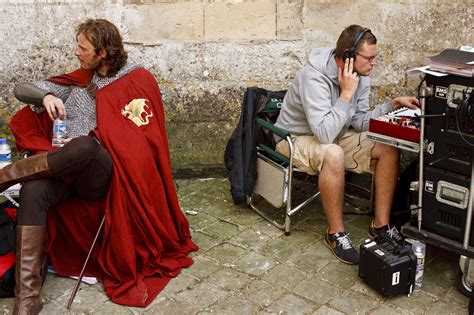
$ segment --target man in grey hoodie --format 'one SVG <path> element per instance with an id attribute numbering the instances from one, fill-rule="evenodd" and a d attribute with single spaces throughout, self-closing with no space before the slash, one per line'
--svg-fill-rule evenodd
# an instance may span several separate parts
<path id="1" fill-rule="evenodd" d="M 373 236 L 384 234 L 400 243 L 404 239 L 395 227 L 389 224 L 390 210 L 398 176 L 399 162 L 399 150 L 394 147 L 374 142 L 367 138 L 369 120 L 401 107 L 415 108 L 420 104 L 415 97 L 401 96 L 370 109 L 369 105 L 370 81 L 368 77 L 376 63 L 377 51 L 377 40 L 370 30 L 357 25 L 351 25 L 342 32 L 337 42 L 336 49 L 326 48 L 317 48 L 311 52 L 308 63 L 296 76 L 284 99 L 282 108 L 276 125 L 292 133 L 294 145 L 294 164 L 301 170 L 312 175 L 319 174 L 318 182 L 323 204 L 328 221 L 328 228 L 323 241 L 339 260 L 349 264 L 358 264 L 359 254 L 353 247 L 343 222 L 343 202 L 345 170 L 360 173 L 373 173 L 375 177 L 375 217 L 369 228 L 369 233 Z M 276 151 L 289 156 L 289 147 L 285 139 L 277 143 Z"/>

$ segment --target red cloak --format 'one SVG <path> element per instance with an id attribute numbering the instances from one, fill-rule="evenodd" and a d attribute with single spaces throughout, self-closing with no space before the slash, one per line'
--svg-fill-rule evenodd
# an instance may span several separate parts
<path id="1" fill-rule="evenodd" d="M 89 202 L 76 198 L 55 207 L 48 212 L 48 235 L 46 249 L 54 268 L 61 275 L 78 275 L 104 213 L 106 217 L 105 226 L 86 270 L 87 275 L 96 277 L 103 283 L 105 291 L 112 301 L 119 304 L 144 307 L 151 303 L 172 277 L 176 277 L 182 268 L 191 266 L 193 260 L 187 255 L 199 247 L 191 241 L 188 221 L 180 209 L 172 176 L 168 145 L 165 128 L 164 113 L 160 91 L 155 79 L 147 70 L 140 67 L 96 92 L 97 128 L 92 132 L 107 150 L 114 161 L 114 171 L 108 194 L 104 200 Z M 12 118 L 11 127 L 17 140 L 18 148 L 37 152 L 47 148 L 51 135 L 46 123 L 47 115 L 37 115 L 26 106 Z M 69 82 L 65 76 L 60 76 L 63 81 L 56 81 L 56 77 L 50 80 L 57 83 L 84 86 L 84 80 L 90 80 L 90 76 L 77 76 L 76 70 L 71 77 L 75 79 Z M 24 141 L 24 129 L 45 132 L 41 141 Z M 123 109 L 128 104 L 135 105 L 130 108 Z"/>

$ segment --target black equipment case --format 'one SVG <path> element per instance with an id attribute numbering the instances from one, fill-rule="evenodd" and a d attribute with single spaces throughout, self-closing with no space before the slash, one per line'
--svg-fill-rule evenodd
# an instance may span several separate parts
<path id="1" fill-rule="evenodd" d="M 463 175 L 454 173 L 440 169 L 426 166 L 424 173 L 423 201 L 422 224 L 422 228 L 426 230 L 459 242 L 463 242 L 470 191 L 470 178 Z M 474 233 L 470 233 L 469 245 L 474 247 Z"/>
<path id="2" fill-rule="evenodd" d="M 401 294 L 409 294 L 413 291 L 416 269 L 416 257 L 411 248 L 411 243 L 401 246 L 385 240 L 367 240 L 360 247 L 359 276 L 365 283 L 385 297 L 392 297 Z"/>
<path id="3" fill-rule="evenodd" d="M 430 75 L 426 75 L 426 85 L 433 87 L 434 95 L 426 97 L 426 107 L 425 114 L 434 116 L 425 118 L 425 133 L 426 153 L 424 157 L 426 165 L 467 176 L 471 176 L 471 163 L 474 152 L 474 147 L 470 144 L 474 142 L 474 101 L 474 97 L 471 96 L 469 101 L 465 98 L 474 90 L 472 78 L 451 75 L 442 77 L 438 77 Z M 460 105 L 465 100 L 466 104 Z"/>

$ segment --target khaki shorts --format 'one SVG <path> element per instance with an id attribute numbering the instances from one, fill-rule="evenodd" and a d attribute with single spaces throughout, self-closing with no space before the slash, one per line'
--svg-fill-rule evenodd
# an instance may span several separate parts
<path id="1" fill-rule="evenodd" d="M 328 147 L 335 144 L 340 146 L 344 150 L 345 170 L 357 173 L 374 173 L 375 165 L 375 161 L 371 159 L 371 152 L 375 143 L 367 137 L 367 132 L 358 133 L 350 128 L 342 137 L 335 140 L 333 144 L 322 144 L 312 135 L 292 136 L 294 149 L 293 164 L 300 170 L 311 175 L 316 175 L 322 170 L 324 155 Z M 289 155 L 289 148 L 287 140 L 280 140 L 276 146 L 276 151 L 288 157 Z"/>

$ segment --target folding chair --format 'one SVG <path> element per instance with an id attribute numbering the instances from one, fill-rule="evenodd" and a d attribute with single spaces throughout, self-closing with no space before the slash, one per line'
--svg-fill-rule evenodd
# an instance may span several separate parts
<path id="1" fill-rule="evenodd" d="M 266 101 L 264 108 L 258 114 L 255 122 L 259 135 L 267 135 L 263 137 L 258 136 L 257 147 L 257 179 L 252 195 L 248 197 L 248 205 L 255 211 L 265 219 L 280 229 L 284 230 L 286 236 L 290 234 L 291 216 L 313 200 L 321 193 L 318 191 L 304 200 L 298 205 L 294 207 L 292 201 L 293 177 L 293 172 L 297 172 L 300 170 L 293 166 L 293 143 L 289 132 L 275 126 L 273 122 L 279 114 L 284 94 L 279 97 L 270 97 L 263 100 Z M 279 222 L 274 219 L 267 213 L 259 208 L 255 200 L 257 196 L 261 196 L 270 204 L 276 208 L 280 209 L 286 206 L 284 222 Z M 290 150 L 289 158 L 275 151 L 275 144 L 273 140 L 273 134 L 287 140 L 289 144 Z M 268 141 L 261 141 L 265 139 Z"/>
<path id="2" fill-rule="evenodd" d="M 284 95 L 286 91 L 275 92 L 267 91 L 266 96 L 263 96 L 257 101 L 265 104 L 258 104 L 257 108 L 262 108 L 258 113 L 255 120 L 257 141 L 257 160 L 256 164 L 257 172 L 257 178 L 253 192 L 247 199 L 248 205 L 262 217 L 280 229 L 284 230 L 286 236 L 290 234 L 291 216 L 319 196 L 320 192 L 317 191 L 304 199 L 298 205 L 294 206 L 292 196 L 294 179 L 293 178 L 294 173 L 303 172 L 293 165 L 293 142 L 289 132 L 275 126 L 274 124 L 281 108 Z M 370 204 L 367 212 L 352 212 L 349 214 L 358 214 L 373 215 L 374 183 L 374 179 L 372 175 L 370 187 L 366 188 L 351 182 L 352 173 L 348 172 L 346 175 L 346 188 L 357 193 L 368 197 Z M 269 204 L 278 209 L 285 207 L 285 217 L 283 222 L 279 222 L 268 213 L 259 208 L 257 200 L 258 196 L 266 200 Z M 290 153 L 289 158 L 275 151 L 275 142 L 272 135 L 276 135 L 283 139 L 286 139 L 289 145 Z M 354 205 L 352 199 L 353 195 L 345 195 L 345 200 Z"/>

